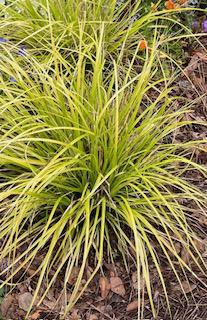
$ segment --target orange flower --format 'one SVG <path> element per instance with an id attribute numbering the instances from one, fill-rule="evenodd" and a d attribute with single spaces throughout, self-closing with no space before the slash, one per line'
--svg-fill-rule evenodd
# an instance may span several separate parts
<path id="1" fill-rule="evenodd" d="M 153 3 L 151 3 L 151 10 L 154 12 L 158 11 L 157 10 L 157 5 Z"/>
<path id="2" fill-rule="evenodd" d="M 176 4 L 172 1 L 174 0 L 169 0 L 165 2 L 165 8 L 168 10 L 175 9 L 176 8 Z"/>
<path id="3" fill-rule="evenodd" d="M 139 42 L 139 49 L 141 50 L 145 50 L 147 47 L 147 41 L 143 39 Z"/>

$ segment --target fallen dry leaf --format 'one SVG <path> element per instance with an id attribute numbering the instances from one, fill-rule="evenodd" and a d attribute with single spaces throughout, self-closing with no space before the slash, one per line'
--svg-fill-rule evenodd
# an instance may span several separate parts
<path id="1" fill-rule="evenodd" d="M 180 255 L 181 247 L 181 243 L 180 242 L 176 242 L 174 245 L 176 253 L 179 255 Z"/>
<path id="2" fill-rule="evenodd" d="M 48 300 L 50 299 L 45 298 L 42 303 L 42 304 L 51 310 L 53 310 L 55 308 L 56 302 L 57 301 Z"/>
<path id="3" fill-rule="evenodd" d="M 26 270 L 26 271 L 28 275 L 32 277 L 33 276 L 37 273 L 37 269 L 31 268 L 31 267 Z"/>
<path id="4" fill-rule="evenodd" d="M 78 309 L 73 309 L 71 315 L 71 320 L 81 320 L 78 314 Z"/>
<path id="5" fill-rule="evenodd" d="M 196 51 L 194 54 L 195 55 L 202 61 L 205 62 L 207 62 L 207 56 L 205 52 Z"/>
<path id="6" fill-rule="evenodd" d="M 89 266 L 87 266 L 86 271 L 86 275 L 87 279 L 91 279 L 90 278 L 93 272 L 93 269 Z"/>
<path id="7" fill-rule="evenodd" d="M 110 279 L 111 291 L 123 297 L 125 294 L 126 293 L 125 288 L 122 281 L 120 277 L 110 277 Z"/>
<path id="8" fill-rule="evenodd" d="M 112 306 L 107 304 L 108 305 L 103 304 L 105 305 L 100 305 L 95 309 L 98 311 L 100 311 L 98 312 L 104 314 L 108 314 L 112 313 L 113 309 L 113 308 Z"/>
<path id="9" fill-rule="evenodd" d="M 138 283 L 137 272 L 133 272 L 132 275 L 132 284 L 134 289 L 137 290 L 144 290 L 145 286 L 145 281 L 143 277 L 141 276 L 139 285 Z"/>
<path id="10" fill-rule="evenodd" d="M 138 300 L 134 300 L 136 301 L 133 301 L 127 305 L 126 311 L 128 312 L 133 311 L 138 309 L 139 305 Z"/>
<path id="11" fill-rule="evenodd" d="M 205 216 L 201 217 L 199 220 L 199 223 L 202 225 L 207 226 L 207 217 L 203 217 Z"/>
<path id="12" fill-rule="evenodd" d="M 207 258 L 207 251 L 205 251 L 202 255 L 203 258 Z"/>
<path id="13" fill-rule="evenodd" d="M 112 270 L 110 272 L 110 277 L 115 277 L 116 276 L 116 272 Z"/>
<path id="14" fill-rule="evenodd" d="M 3 300 L 1 304 L 1 313 L 3 317 L 6 317 L 9 309 L 10 307 L 13 303 L 15 299 L 14 298 L 12 294 L 8 294 Z"/>
<path id="15" fill-rule="evenodd" d="M 8 259 L 4 258 L 2 260 L 1 258 L 0 265 L 0 273 L 4 271 L 8 266 Z"/>
<path id="16" fill-rule="evenodd" d="M 177 291 L 181 292 L 181 290 L 185 292 L 187 294 L 193 291 L 198 286 L 195 284 L 191 284 L 187 281 L 183 281 L 181 284 L 181 286 L 179 285 L 174 286 L 173 291 Z"/>
<path id="17" fill-rule="evenodd" d="M 205 244 L 202 239 L 196 239 L 193 241 L 195 246 L 200 253 L 203 253 L 205 250 Z"/>
<path id="18" fill-rule="evenodd" d="M 178 3 L 181 5 L 185 4 L 189 1 L 187 0 L 178 0 Z"/>
<path id="19" fill-rule="evenodd" d="M 72 294 L 68 292 L 66 296 L 64 293 L 62 293 L 57 295 L 56 298 L 56 304 L 57 302 L 55 309 L 61 311 L 59 312 L 64 312 L 65 306 L 66 306 L 68 301 L 70 300 L 71 295 Z"/>
<path id="20" fill-rule="evenodd" d="M 31 315 L 30 318 L 31 320 L 35 320 L 39 319 L 39 318 L 41 311 L 37 311 Z"/>
<path id="21" fill-rule="evenodd" d="M 111 286 L 107 278 L 105 277 L 100 277 L 99 281 L 99 285 L 101 293 L 101 296 L 104 300 L 107 297 L 111 288 Z"/>
<path id="22" fill-rule="evenodd" d="M 55 293 L 54 288 L 50 288 L 48 292 L 47 293 L 46 298 L 52 301 L 56 302 L 55 295 Z"/>
<path id="23" fill-rule="evenodd" d="M 182 287 L 184 291 L 186 294 L 191 292 L 198 286 L 195 284 L 191 284 L 187 281 L 183 281 L 182 283 Z"/>
<path id="24" fill-rule="evenodd" d="M 26 312 L 28 311 L 32 301 L 33 297 L 31 293 L 27 292 L 26 292 L 22 294 L 21 293 L 18 297 L 18 300 L 19 308 L 25 311 Z"/>
<path id="25" fill-rule="evenodd" d="M 198 66 L 199 60 L 198 56 L 194 54 L 191 58 L 191 59 L 188 65 L 183 71 L 183 73 L 187 75 L 188 76 L 190 76 L 191 73 L 196 70 Z"/>
<path id="26" fill-rule="evenodd" d="M 156 289 L 154 293 L 153 299 L 156 303 L 157 302 L 160 295 L 162 291 L 162 289 L 158 288 L 160 289 Z"/>
<path id="27" fill-rule="evenodd" d="M 76 282 L 78 277 L 79 271 L 80 273 L 80 268 L 75 266 L 76 267 L 73 267 L 72 271 L 68 280 L 68 282 L 70 285 L 74 285 Z"/>
<path id="28" fill-rule="evenodd" d="M 28 291 L 28 289 L 26 285 L 27 284 L 24 284 L 20 283 L 20 285 L 19 283 L 17 287 L 20 293 L 20 294 L 24 293 Z"/>
<path id="29" fill-rule="evenodd" d="M 87 319 L 90 320 L 98 320 L 98 319 L 97 315 L 93 314 L 90 314 L 89 318 Z"/>
<path id="30" fill-rule="evenodd" d="M 182 248 L 181 253 L 181 259 L 187 264 L 189 264 L 190 260 L 190 253 L 189 252 L 186 248 Z"/>

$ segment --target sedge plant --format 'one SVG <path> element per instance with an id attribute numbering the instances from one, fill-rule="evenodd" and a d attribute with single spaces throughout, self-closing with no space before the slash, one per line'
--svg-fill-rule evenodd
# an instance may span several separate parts
<path id="1" fill-rule="evenodd" d="M 0 259 L 7 259 L 8 265 L 1 273 L 1 277 L 5 277 L 2 285 L 15 286 L 15 276 L 31 266 L 41 252 L 41 261 L 35 272 L 37 282 L 31 306 L 38 299 L 39 305 L 60 274 L 64 270 L 64 291 L 67 298 L 67 284 L 75 266 L 80 266 L 78 277 L 70 296 L 66 303 L 64 317 L 76 302 L 102 265 L 103 261 L 106 256 L 113 262 L 114 252 L 118 249 L 125 262 L 133 249 L 136 257 L 138 287 L 143 277 L 154 318 L 156 314 L 153 299 L 153 289 L 150 279 L 149 261 L 154 264 L 161 281 L 166 299 L 168 300 L 166 287 L 159 260 L 158 252 L 162 252 L 182 287 L 176 265 L 187 270 L 197 277 L 191 268 L 177 253 L 174 243 L 179 242 L 186 250 L 194 263 L 201 271 L 205 272 L 205 265 L 194 243 L 197 236 L 193 227 L 193 209 L 183 205 L 183 198 L 193 202 L 205 217 L 206 194 L 184 178 L 188 170 L 198 171 L 206 177 L 206 168 L 194 162 L 191 156 L 192 146 L 197 147 L 195 142 L 174 143 L 170 138 L 175 131 L 193 122 L 183 120 L 183 116 L 188 110 L 187 105 L 175 111 L 174 104 L 176 98 L 171 96 L 166 79 L 154 80 L 156 69 L 156 40 L 146 53 L 145 62 L 142 71 L 132 78 L 131 71 L 135 57 L 130 62 L 128 70 L 114 60 L 112 69 L 107 71 L 104 47 L 104 23 L 94 39 L 94 49 L 92 54 L 88 45 L 81 45 L 76 48 L 77 62 L 71 64 L 54 50 L 55 68 L 42 66 L 34 57 L 26 55 L 24 67 L 19 62 L 18 57 L 4 46 L 2 48 L 0 88 L 0 238 Z M 94 254 L 93 271 L 83 288 L 80 285 L 90 253 Z M 38 295 L 45 280 L 48 285 L 41 297 Z M 138 298 L 141 306 L 142 294 L 138 289 Z M 149 94 L 152 90 L 156 92 L 153 99 Z M 116 246 L 111 243 L 112 238 L 116 240 Z M 142 307 L 137 314 L 142 317 Z"/>
<path id="2" fill-rule="evenodd" d="M 90 47 L 95 54 L 94 40 L 94 32 L 97 33 L 103 23 L 105 24 L 103 45 L 106 53 L 106 57 L 109 65 L 113 59 L 121 59 L 128 68 L 128 63 L 133 58 L 138 42 L 144 39 L 150 46 L 153 41 L 153 33 L 155 28 L 159 27 L 163 37 L 162 44 L 163 42 L 162 50 L 169 55 L 173 54 L 173 57 L 182 61 L 183 53 L 179 40 L 187 33 L 189 37 L 193 37 L 192 32 L 187 26 L 184 26 L 181 19 L 186 12 L 188 16 L 192 9 L 183 7 L 179 7 L 173 10 L 166 10 L 164 1 L 157 1 L 154 7 L 142 0 L 136 1 L 128 0 L 124 1 L 114 0 L 60 0 L 56 1 L 50 0 L 13 0 L 4 5 L 0 5 L 0 36 L 7 40 L 12 50 L 22 45 L 42 63 L 47 65 L 52 63 L 51 59 L 55 50 L 72 63 L 77 62 L 77 55 L 76 50 L 81 37 L 84 46 Z M 74 50 L 71 57 L 72 48 Z M 141 54 L 141 59 L 145 58 Z"/>

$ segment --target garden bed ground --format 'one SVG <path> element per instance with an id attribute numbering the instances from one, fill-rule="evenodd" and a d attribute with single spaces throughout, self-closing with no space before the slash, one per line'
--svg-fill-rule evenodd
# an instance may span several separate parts
<path id="1" fill-rule="evenodd" d="M 128 260 L 129 269 L 127 273 L 118 258 L 114 265 L 104 263 L 102 272 L 99 272 L 89 286 L 82 298 L 75 306 L 68 317 L 68 320 L 75 320 L 84 319 L 89 320 L 106 319 L 120 320 L 137 319 L 137 292 L 135 288 L 136 276 L 135 272 L 136 268 L 133 257 Z M 189 274 L 188 281 L 182 276 L 182 284 L 187 297 L 186 299 L 177 283 L 171 269 L 167 267 L 166 261 L 160 257 L 160 263 L 165 280 L 168 285 L 169 302 L 171 307 L 172 317 L 175 320 L 207 320 L 207 288 Z M 207 100 L 206 96 L 207 88 L 207 57 L 203 47 L 197 47 L 189 56 L 185 72 L 189 78 L 182 75 L 177 80 L 174 93 L 180 95 L 194 101 L 192 112 L 185 116 L 196 120 L 207 121 Z M 2 299 L 1 309 L 3 318 L 7 320 L 11 319 L 16 320 L 24 319 L 26 310 L 31 300 L 33 291 L 35 287 L 35 277 L 33 277 L 34 270 L 30 268 L 26 272 L 22 281 L 14 291 Z M 32 320 L 39 319 L 51 320 L 58 319 L 64 305 L 64 297 L 60 295 L 63 285 L 61 277 L 57 282 L 56 288 L 48 293 L 42 304 L 35 309 L 29 318 Z M 154 299 L 159 315 L 158 319 L 166 320 L 170 319 L 159 278 L 153 266 L 150 272 L 151 278 L 154 288 Z M 207 139 L 207 133 L 205 127 L 196 125 L 180 130 L 172 137 L 173 141 L 185 141 L 189 139 L 200 140 Z M 196 212 L 198 225 L 196 226 L 200 233 L 200 237 L 203 245 L 199 245 L 199 249 L 207 263 L 207 242 L 206 238 L 207 226 L 207 221 L 199 221 L 199 212 Z M 186 178 L 192 181 L 203 189 L 207 189 L 207 181 L 203 178 L 193 172 L 189 172 Z M 198 163 L 207 164 L 207 154 L 201 150 L 196 149 L 194 155 Z M 149 302 L 146 298 L 144 302 L 144 308 L 143 319 L 153 319 L 150 309 Z M 72 286 L 75 283 L 78 269 L 74 269 L 73 276 L 70 280 L 68 286 Z M 88 266 L 83 281 L 83 285 L 91 273 L 91 267 Z M 191 263 L 188 256 L 184 257 L 185 253 L 180 252 L 183 249 L 178 246 L 178 250 L 186 261 L 187 263 Z M 202 39 L 203 46 L 207 48 L 207 39 Z M 201 273 L 200 278 L 204 277 Z M 191 205 L 189 202 L 185 205 Z"/>

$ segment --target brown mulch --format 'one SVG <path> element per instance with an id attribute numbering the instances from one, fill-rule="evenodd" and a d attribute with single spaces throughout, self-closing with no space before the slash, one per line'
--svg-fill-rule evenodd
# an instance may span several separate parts
<path id="1" fill-rule="evenodd" d="M 114 265 L 104 264 L 102 272 L 99 272 L 89 286 L 82 297 L 69 314 L 67 320 L 133 320 L 137 319 L 137 306 L 136 269 L 133 261 L 129 261 L 129 269 L 128 273 L 118 260 Z M 182 293 L 173 273 L 164 263 L 161 266 L 165 280 L 168 285 L 169 302 L 171 307 L 171 317 L 168 311 L 165 298 L 159 278 L 155 269 L 151 266 L 150 273 L 152 286 L 153 284 L 154 300 L 158 315 L 157 320 L 207 320 L 207 288 L 201 283 L 191 276 L 185 278 L 183 274 L 181 275 L 182 283 L 186 296 Z M 192 112 L 186 116 L 190 119 L 202 122 L 207 122 L 207 54 L 203 48 L 199 47 L 194 50 L 189 57 L 188 64 L 185 69 L 185 77 L 183 74 L 177 81 L 176 94 L 180 94 L 193 102 L 192 107 Z M 25 319 L 26 311 L 31 301 L 35 285 L 35 276 L 33 280 L 31 270 L 27 270 L 27 274 L 28 278 L 20 283 L 15 290 L 5 296 L 1 305 L 1 311 L 4 320 L 21 320 Z M 65 298 L 62 293 L 63 283 L 61 279 L 58 279 L 56 288 L 50 290 L 40 306 L 35 307 L 30 316 L 29 320 L 41 320 L 39 319 L 51 320 L 60 319 L 60 315 L 63 311 Z M 174 141 L 199 140 L 207 139 L 207 128 L 201 124 L 185 128 L 177 132 L 173 138 Z M 199 248 L 204 259 L 207 264 L 207 238 L 205 237 L 207 229 L 207 221 L 199 221 L 199 228 L 203 242 L 203 246 Z M 194 151 L 194 157 L 199 164 L 207 164 L 207 145 L 202 145 Z M 199 175 L 189 171 L 186 177 L 200 187 L 207 190 L 207 181 Z M 144 304 L 144 310 L 143 319 L 148 320 L 153 320 L 149 302 L 146 297 Z M 74 276 L 69 285 L 73 285 L 76 279 L 78 269 L 74 270 Z M 86 272 L 83 282 L 87 280 L 87 271 L 90 275 L 91 269 L 89 268 Z M 207 39 L 202 39 L 203 44 L 207 49 Z M 143 282 L 143 290 L 145 286 Z"/>

